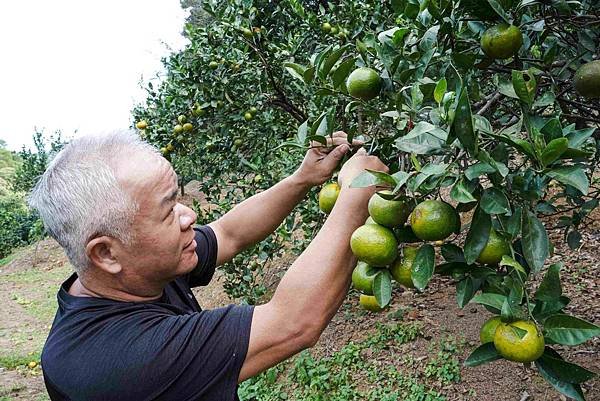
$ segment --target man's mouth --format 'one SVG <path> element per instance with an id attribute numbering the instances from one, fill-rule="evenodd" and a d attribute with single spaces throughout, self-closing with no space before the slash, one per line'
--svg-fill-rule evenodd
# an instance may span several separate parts
<path id="1" fill-rule="evenodd" d="M 189 248 L 195 248 L 197 244 L 196 243 L 195 239 L 192 239 L 183 249 L 183 250 L 187 250 Z"/>

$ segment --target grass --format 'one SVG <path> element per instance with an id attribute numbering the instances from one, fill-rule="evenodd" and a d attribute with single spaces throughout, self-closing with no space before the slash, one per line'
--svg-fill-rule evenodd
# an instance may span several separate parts
<path id="1" fill-rule="evenodd" d="M 289 399 L 308 401 L 388 401 L 400 399 L 410 401 L 443 401 L 448 398 L 435 387 L 441 384 L 460 382 L 460 369 L 456 355 L 461 347 L 454 339 L 445 339 L 433 345 L 440 349 L 424 368 L 413 359 L 408 357 L 400 359 L 399 355 L 405 354 L 402 345 L 416 340 L 421 334 L 421 325 L 413 323 L 393 323 L 391 324 L 378 324 L 375 330 L 364 340 L 358 343 L 351 342 L 338 351 L 329 356 L 315 358 L 309 351 L 305 351 L 292 358 L 241 384 L 239 394 L 241 400 L 272 401 Z"/>
<path id="2" fill-rule="evenodd" d="M 12 353 L 10 354 L 0 355 L 0 367 L 9 370 L 14 370 L 18 368 L 25 368 L 29 362 L 34 361 L 39 363 L 40 359 L 40 352 L 33 352 L 35 353 L 26 354 Z"/>

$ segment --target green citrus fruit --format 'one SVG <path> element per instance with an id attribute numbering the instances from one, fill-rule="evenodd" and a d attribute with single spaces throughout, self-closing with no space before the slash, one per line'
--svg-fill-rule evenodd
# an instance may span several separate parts
<path id="1" fill-rule="evenodd" d="M 533 322 L 520 320 L 507 324 L 501 322 L 496 329 L 494 337 L 494 344 L 499 354 L 506 359 L 517 362 L 531 362 L 536 360 L 543 354 L 545 345 L 544 338 Z M 526 332 L 524 336 L 520 335 L 518 329 Z"/>
<path id="2" fill-rule="evenodd" d="M 433 241 L 442 240 L 446 238 L 451 234 L 460 230 L 460 217 L 454 208 L 447 203 L 437 200 L 426 200 L 417 205 L 411 214 L 410 219 L 410 225 L 415 235 L 422 240 Z"/>
<path id="3" fill-rule="evenodd" d="M 177 119 L 180 124 L 181 124 L 185 123 L 186 119 L 186 116 L 184 115 L 179 115 Z"/>
<path id="4" fill-rule="evenodd" d="M 242 31 L 243 34 L 247 39 L 252 38 L 253 34 L 252 30 L 251 30 L 247 28 L 243 28 Z"/>
<path id="5" fill-rule="evenodd" d="M 238 147 L 242 145 L 243 143 L 242 139 L 238 139 L 240 138 L 236 139 L 235 139 L 233 143 L 235 145 L 233 146 L 238 146 Z"/>
<path id="6" fill-rule="evenodd" d="M 372 267 L 367 264 L 363 262 L 358 262 L 352 273 L 352 281 L 354 288 L 355 288 L 365 294 L 369 295 L 373 295 L 373 291 L 372 287 L 374 279 L 376 275 L 380 269 Z"/>
<path id="7" fill-rule="evenodd" d="M 176 124 L 174 128 L 174 132 L 178 134 L 182 132 L 183 132 L 183 126 L 179 124 Z"/>
<path id="8" fill-rule="evenodd" d="M 162 155 L 167 155 L 169 152 L 166 147 L 161 147 L 161 149 L 160 150 Z"/>
<path id="9" fill-rule="evenodd" d="M 412 279 L 412 265 L 417 254 L 419 247 L 405 246 L 402 250 L 403 254 L 402 257 L 399 257 L 390 268 L 390 272 L 395 280 L 402 285 L 408 288 L 415 288 Z"/>
<path id="10" fill-rule="evenodd" d="M 484 248 L 477 259 L 479 263 L 491 265 L 497 265 L 501 260 L 503 255 L 511 255 L 511 250 L 509 242 L 503 238 L 492 228 L 488 240 Z"/>
<path id="11" fill-rule="evenodd" d="M 324 33 L 328 33 L 331 32 L 332 26 L 327 22 L 326 22 L 321 25 L 321 29 Z"/>
<path id="12" fill-rule="evenodd" d="M 494 26 L 486 30 L 482 36 L 481 41 L 481 45 L 482 49 L 486 55 L 494 59 L 507 59 L 517 54 L 523 43 L 523 39 L 522 34 L 518 27 L 503 23 Z"/>
<path id="13" fill-rule="evenodd" d="M 253 106 L 247 111 L 254 116 L 257 114 L 258 110 L 256 107 Z"/>
<path id="14" fill-rule="evenodd" d="M 205 110 L 199 106 L 197 106 L 197 107 L 193 109 L 192 114 L 197 117 L 200 117 L 205 115 Z"/>
<path id="15" fill-rule="evenodd" d="M 370 199 L 368 205 L 368 210 L 370 215 L 376 223 L 392 228 L 403 225 L 410 214 L 411 210 L 406 200 L 386 200 L 377 193 L 374 193 Z M 392 192 L 388 190 L 379 192 L 382 194 L 392 194 Z"/>
<path id="16" fill-rule="evenodd" d="M 263 178 L 263 176 L 259 174 L 257 175 L 253 178 L 254 183 L 258 183 L 262 182 Z"/>
<path id="17" fill-rule="evenodd" d="M 597 60 L 584 64 L 576 71 L 574 81 L 574 86 L 577 92 L 582 96 L 586 98 L 600 98 L 600 60 Z"/>
<path id="18" fill-rule="evenodd" d="M 208 66 L 209 66 L 210 69 L 215 70 L 219 67 L 219 66 L 218 62 L 214 61 L 211 61 Z"/>
<path id="19" fill-rule="evenodd" d="M 474 17 L 478 18 L 482 20 L 487 21 L 499 20 L 500 17 L 489 4 L 487 1 L 477 0 L 462 0 L 461 4 L 465 12 Z M 497 0 L 504 10 L 508 11 L 514 5 L 514 0 Z"/>
<path id="20" fill-rule="evenodd" d="M 356 98 L 367 101 L 373 99 L 380 93 L 382 86 L 382 81 L 377 71 L 367 67 L 362 67 L 353 71 L 348 77 L 346 81 L 347 90 L 350 95 Z"/>
<path id="21" fill-rule="evenodd" d="M 340 186 L 336 183 L 330 183 L 322 187 L 319 193 L 318 198 L 319 206 L 320 210 L 327 214 L 331 212 L 334 206 L 340 191 Z"/>
<path id="22" fill-rule="evenodd" d="M 335 27 L 331 27 L 330 32 L 333 36 L 334 35 L 338 33 L 338 28 L 334 26 Z"/>
<path id="23" fill-rule="evenodd" d="M 380 307 L 376 300 L 375 296 L 369 295 L 361 294 L 359 299 L 359 303 L 362 308 L 373 312 L 381 312 L 384 308 Z"/>
<path id="24" fill-rule="evenodd" d="M 396 258 L 398 253 L 397 248 L 398 245 L 393 233 L 389 228 L 376 224 L 366 224 L 356 229 L 351 237 L 351 249 L 355 256 L 361 261 L 365 262 L 370 265 L 376 267 L 383 267 L 392 263 Z"/>
<path id="25" fill-rule="evenodd" d="M 377 224 L 370 215 L 366 220 L 364 224 L 366 225 L 367 224 Z"/>
<path id="26" fill-rule="evenodd" d="M 193 130 L 193 125 L 190 123 L 186 123 L 184 124 L 183 125 L 183 131 L 188 132 Z"/>
<path id="27" fill-rule="evenodd" d="M 136 123 L 136 128 L 142 130 L 147 128 L 147 122 L 144 120 L 142 120 Z"/>
<path id="28" fill-rule="evenodd" d="M 482 344 L 492 342 L 494 341 L 494 338 L 496 329 L 501 322 L 500 316 L 495 316 L 485 321 L 480 330 L 480 340 Z"/>
<path id="29" fill-rule="evenodd" d="M 244 119 L 247 121 L 251 121 L 253 119 L 253 115 L 249 112 L 246 112 L 244 115 Z"/>
<path id="30" fill-rule="evenodd" d="M 174 145 L 170 143 L 168 144 L 167 144 L 166 148 L 168 152 L 170 152 L 174 150 Z"/>

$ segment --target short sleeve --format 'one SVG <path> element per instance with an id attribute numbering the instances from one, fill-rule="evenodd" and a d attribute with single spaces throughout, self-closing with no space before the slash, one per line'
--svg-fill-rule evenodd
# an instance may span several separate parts
<path id="1" fill-rule="evenodd" d="M 218 249 L 216 236 L 213 230 L 209 226 L 205 225 L 194 228 L 195 234 L 195 239 L 197 244 L 196 249 L 196 253 L 198 257 L 198 262 L 195 268 L 188 276 L 188 283 L 190 287 L 204 286 L 208 284 L 212 278 L 216 267 L 216 261 Z"/>

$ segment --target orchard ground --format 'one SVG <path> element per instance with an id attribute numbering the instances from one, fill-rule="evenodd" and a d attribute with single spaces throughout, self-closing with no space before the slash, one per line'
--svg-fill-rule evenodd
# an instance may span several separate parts
<path id="1" fill-rule="evenodd" d="M 475 368 L 463 367 L 462 362 L 479 341 L 479 328 L 490 315 L 482 306 L 470 304 L 461 310 L 456 306 L 455 288 L 450 279 L 436 275 L 423 294 L 410 291 L 395 290 L 391 308 L 379 314 L 365 312 L 358 307 L 358 293 L 353 289 L 316 346 L 309 352 L 317 367 L 333 367 L 351 375 L 348 381 L 359 393 L 385 386 L 372 379 L 372 371 L 381 372 L 393 366 L 407 381 L 396 381 L 406 399 L 502 401 L 549 400 L 566 400 L 533 372 L 516 363 L 498 361 Z M 55 312 L 57 287 L 72 271 L 60 246 L 50 238 L 18 250 L 0 263 L 0 401 L 16 400 L 39 401 L 47 399 L 40 366 L 28 367 L 29 362 L 39 363 L 39 355 Z M 558 245 L 550 262 L 563 259 L 564 293 L 573 300 L 566 311 L 596 324 L 600 323 L 600 280 L 597 275 L 600 252 L 597 245 L 600 241 L 600 210 L 596 210 L 591 219 L 592 224 L 583 231 L 582 248 L 573 252 L 559 240 L 560 233 L 550 230 L 551 240 Z M 556 347 L 569 360 L 600 374 L 600 338 L 595 338 L 577 347 Z M 288 388 L 290 399 L 305 383 L 286 372 L 306 362 L 306 353 L 275 371 L 266 394 Z M 223 277 L 218 272 L 211 284 L 194 291 L 202 307 L 206 309 L 231 303 L 222 287 Z M 264 278 L 271 292 L 294 259 L 288 256 L 268 265 Z M 587 400 L 600 400 L 600 379 L 596 377 L 582 385 Z M 351 367 L 338 356 L 348 352 L 350 343 L 358 345 L 359 355 L 353 355 Z M 320 383 L 315 377 L 309 377 L 326 398 L 329 390 L 324 389 L 330 379 L 322 374 Z M 199 195 L 191 183 L 182 202 L 191 204 L 192 197 Z M 418 334 L 398 342 L 400 330 L 416 330 Z"/>

